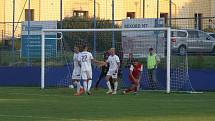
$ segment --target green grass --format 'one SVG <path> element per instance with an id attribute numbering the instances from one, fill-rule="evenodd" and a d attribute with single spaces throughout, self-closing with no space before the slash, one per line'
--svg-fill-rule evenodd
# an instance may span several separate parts
<path id="1" fill-rule="evenodd" d="M 214 109 L 215 101 L 215 92 L 209 92 L 201 94 L 181 94 L 175 93 L 171 94 L 167 94 L 160 92 L 141 92 L 140 95 L 106 95 L 105 90 L 93 91 L 93 95 L 89 96 L 85 95 L 78 97 L 73 96 L 73 90 L 69 89 L 50 89 L 40 90 L 39 88 L 19 87 L 21 88 L 4 87 L 0 87 L 0 121 L 86 121 L 146 121 L 215 121 L 215 107 Z"/>
<path id="2" fill-rule="evenodd" d="M 198 56 L 188 56 L 188 61 L 190 69 L 191 68 L 195 68 L 200 69 L 198 68 L 203 69 L 214 69 L 215 67 L 215 62 L 214 64 L 215 60 L 215 56 L 208 56 L 204 55 L 200 55 Z"/>

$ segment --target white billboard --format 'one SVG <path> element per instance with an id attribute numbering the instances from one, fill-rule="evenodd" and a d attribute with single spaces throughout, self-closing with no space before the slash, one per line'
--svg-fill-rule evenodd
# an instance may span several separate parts
<path id="1" fill-rule="evenodd" d="M 165 42 L 161 42 L 159 41 L 164 41 L 164 38 L 161 39 L 161 35 L 163 36 L 164 34 L 159 34 L 162 32 L 154 31 L 123 31 L 122 34 L 122 45 L 124 56 L 124 58 L 127 58 L 129 53 L 133 53 L 134 57 L 137 58 L 141 58 L 146 57 L 148 53 L 148 49 L 152 47 L 152 48 L 157 49 L 158 52 L 160 53 L 164 53 L 164 46 Z M 123 20 L 122 24 L 122 28 L 149 28 L 164 27 L 164 19 L 162 18 L 157 19 L 155 18 L 148 18 L 146 19 L 127 19 Z"/>
<path id="2" fill-rule="evenodd" d="M 29 36 L 30 35 L 41 35 L 41 30 L 44 29 L 57 29 L 57 21 L 30 21 L 30 27 L 28 27 L 28 23 L 29 25 L 28 21 L 23 21 L 22 24 L 22 33 L 20 34 L 24 35 L 28 35 L 28 30 L 30 30 Z M 48 35 L 51 33 L 46 33 L 46 35 Z M 52 33 L 52 35 L 55 34 L 57 33 Z"/>

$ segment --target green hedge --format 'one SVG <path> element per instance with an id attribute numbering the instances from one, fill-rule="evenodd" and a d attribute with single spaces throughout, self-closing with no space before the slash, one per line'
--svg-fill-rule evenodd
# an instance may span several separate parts
<path id="1" fill-rule="evenodd" d="M 65 32 L 63 33 L 64 39 L 64 41 L 69 49 L 71 49 L 73 48 L 75 44 L 82 43 L 86 43 L 93 49 L 94 32 Z M 94 19 L 92 18 L 88 18 L 72 17 L 68 17 L 63 20 L 63 28 L 66 29 L 89 29 L 94 28 Z M 101 52 L 105 51 L 110 48 L 111 48 L 112 44 L 112 32 L 97 32 L 95 33 L 96 37 L 96 51 Z M 112 21 L 110 20 L 104 20 L 97 18 L 96 21 L 96 28 L 112 28 Z M 121 43 L 121 32 L 114 32 L 115 36 L 114 38 L 116 43 Z M 115 24 L 114 28 L 119 28 L 120 26 L 116 24 Z M 120 46 L 117 46 L 118 51 L 120 48 L 121 50 Z"/>

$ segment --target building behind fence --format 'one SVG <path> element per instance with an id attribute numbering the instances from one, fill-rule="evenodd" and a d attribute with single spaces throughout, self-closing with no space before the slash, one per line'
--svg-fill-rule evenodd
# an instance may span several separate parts
<path id="1" fill-rule="evenodd" d="M 143 18 L 165 18 L 165 25 L 173 28 L 182 29 L 198 29 L 206 31 L 214 31 L 215 25 L 215 0 L 0 0 L 0 41 L 2 41 L 0 45 L 6 45 L 10 46 L 12 36 L 13 34 L 13 22 L 14 24 L 15 48 L 19 54 L 20 47 L 21 25 L 21 21 L 46 21 L 50 20 L 59 21 L 58 27 L 60 28 L 60 23 L 63 22 L 63 28 L 94 28 L 93 22 L 94 12 L 94 6 L 95 8 L 95 15 L 97 24 L 96 28 L 112 28 L 111 22 L 115 22 L 115 27 L 121 27 L 122 19 Z M 1 52 L 1 59 L 3 54 Z M 74 17 L 71 20 L 70 17 Z M 14 16 L 14 22 L 13 19 L 13 14 Z M 62 8 L 61 5 L 61 1 L 62 3 Z M 10 50 L 11 48 L 7 48 Z"/>

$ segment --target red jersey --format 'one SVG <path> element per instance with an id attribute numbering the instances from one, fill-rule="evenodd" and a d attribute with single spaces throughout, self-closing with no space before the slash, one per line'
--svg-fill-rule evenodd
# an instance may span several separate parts
<path id="1" fill-rule="evenodd" d="M 134 65 L 131 65 L 130 70 L 131 72 L 132 70 L 132 74 L 134 78 L 139 79 L 141 72 L 143 69 L 143 65 L 139 63 L 138 63 Z M 132 79 L 130 73 L 129 75 L 129 79 L 133 80 Z"/>

